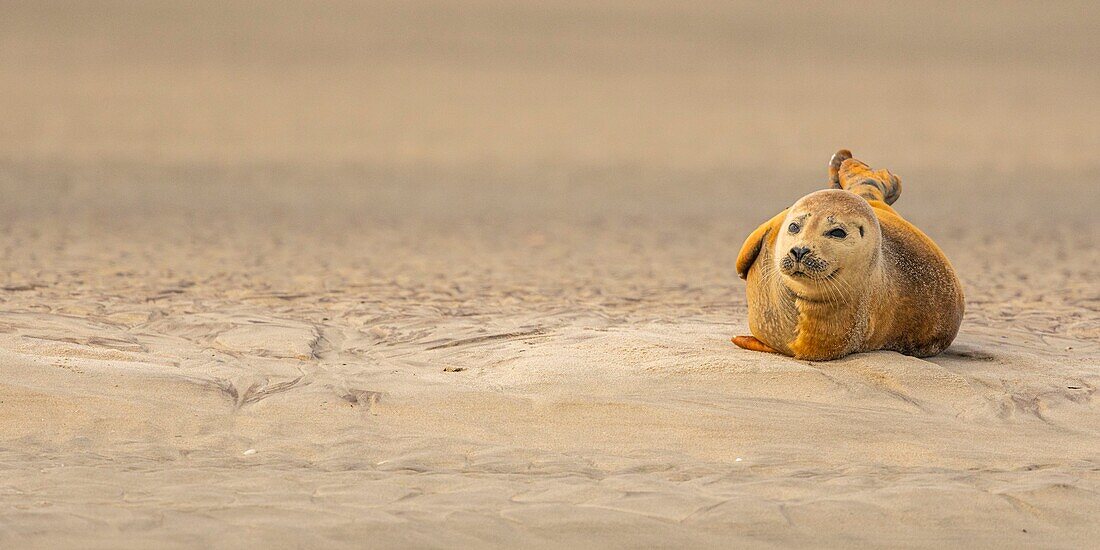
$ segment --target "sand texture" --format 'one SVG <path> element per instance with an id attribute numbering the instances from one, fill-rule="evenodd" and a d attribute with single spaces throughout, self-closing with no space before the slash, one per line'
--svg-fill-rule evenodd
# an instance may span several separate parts
<path id="1" fill-rule="evenodd" d="M 985 4 L 839 8 L 691 3 L 530 4 L 383 2 L 332 4 L 3 2 L 0 34 L 0 548 L 640 547 L 1083 547 L 1100 541 L 1100 322 L 1100 84 L 1096 10 L 1080 5 Z M 728 338 L 747 331 L 744 285 L 733 272 L 737 252 L 747 232 L 801 196 L 826 185 L 826 161 L 840 147 L 901 175 L 905 188 L 895 208 L 939 243 L 964 281 L 968 312 L 950 350 L 926 361 L 881 351 L 818 364 L 737 349 Z"/>

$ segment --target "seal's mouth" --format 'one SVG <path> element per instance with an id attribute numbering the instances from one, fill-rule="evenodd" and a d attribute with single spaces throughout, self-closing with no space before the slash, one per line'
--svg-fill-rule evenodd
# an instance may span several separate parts
<path id="1" fill-rule="evenodd" d="M 788 256 L 784 257 L 780 263 L 780 271 L 785 275 L 793 279 L 805 281 L 815 281 L 826 280 L 835 276 L 839 269 L 834 270 L 825 275 L 829 268 L 829 263 L 821 258 L 811 255 L 809 255 L 797 261 Z"/>
<path id="2" fill-rule="evenodd" d="M 837 268 L 825 275 L 818 273 L 809 273 L 802 269 L 795 269 L 788 272 L 784 271 L 784 276 L 790 281 L 797 284 L 789 284 L 785 286 L 795 297 L 804 302 L 813 303 L 828 303 L 836 298 L 832 295 L 836 290 L 830 291 L 826 289 L 835 288 L 830 281 L 839 275 L 841 269 Z"/>
<path id="3" fill-rule="evenodd" d="M 810 282 L 819 282 L 832 280 L 839 274 L 839 268 L 826 275 L 822 276 L 816 273 L 810 273 L 800 270 L 793 271 L 785 274 L 793 278 Z"/>

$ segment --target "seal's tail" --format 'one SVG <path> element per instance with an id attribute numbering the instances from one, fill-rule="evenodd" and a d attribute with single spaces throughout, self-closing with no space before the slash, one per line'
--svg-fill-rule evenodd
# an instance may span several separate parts
<path id="1" fill-rule="evenodd" d="M 852 157 L 850 150 L 843 149 L 834 154 L 829 164 L 829 174 L 832 187 L 848 190 L 869 200 L 879 200 L 889 204 L 894 203 L 900 195 L 901 189 L 901 182 L 900 178 L 886 170 L 873 170 L 866 164 Z"/>

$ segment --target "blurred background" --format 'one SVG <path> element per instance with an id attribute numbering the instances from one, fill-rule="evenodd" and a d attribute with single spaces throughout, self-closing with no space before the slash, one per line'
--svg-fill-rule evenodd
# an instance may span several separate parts
<path id="1" fill-rule="evenodd" d="M 906 174 L 941 166 L 1009 172 L 1024 169 L 1095 169 L 1100 161 L 1100 95 L 1098 17 L 1090 2 L 663 2 L 336 1 L 56 2 L 4 0 L 0 22 L 0 157 L 10 162 L 122 162 L 231 165 L 349 163 L 392 166 L 482 167 L 615 166 L 699 171 L 744 168 L 819 169 L 836 148 L 845 147 Z"/>
<path id="2" fill-rule="evenodd" d="M 589 293 L 638 296 L 653 289 L 687 289 L 682 305 L 721 304 L 731 316 L 744 304 L 731 267 L 744 234 L 800 196 L 823 186 L 829 156 L 844 146 L 875 167 L 891 169 L 905 180 L 899 210 L 944 246 L 972 290 L 992 289 L 991 268 L 1001 277 L 1027 276 L 1035 262 L 1076 261 L 1046 286 L 1061 299 L 1078 299 L 1060 281 L 1093 276 L 1100 150 L 1100 16 L 1090 2 L 617 2 L 374 1 L 363 2 L 1 1 L 0 9 L 0 187 L 10 286 L 26 280 L 88 282 L 92 273 L 165 273 L 221 284 L 232 274 L 253 283 L 300 289 L 304 274 L 346 269 L 350 279 L 431 281 L 467 277 L 483 290 L 461 297 Z M 1018 252 L 1020 241 L 1039 243 L 1042 259 Z M 1036 305 L 1053 298 L 1044 290 L 1031 297 Z"/>

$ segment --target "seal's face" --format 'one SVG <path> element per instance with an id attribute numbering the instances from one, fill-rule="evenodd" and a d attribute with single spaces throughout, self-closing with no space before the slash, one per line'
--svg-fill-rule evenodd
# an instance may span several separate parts
<path id="1" fill-rule="evenodd" d="M 848 191 L 831 189 L 808 194 L 793 205 L 779 229 L 774 256 L 777 268 L 788 288 L 804 299 L 838 300 L 847 294 L 844 290 L 852 287 L 855 281 L 849 281 L 847 275 L 858 276 L 867 272 L 867 268 L 877 257 L 880 238 L 879 224 L 869 204 L 862 198 Z"/>

